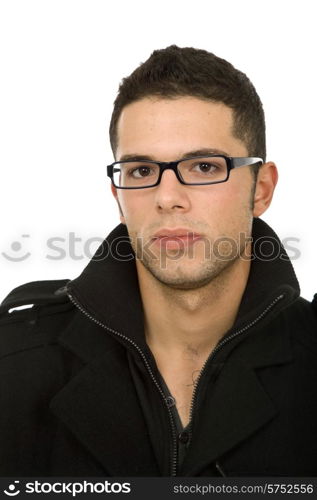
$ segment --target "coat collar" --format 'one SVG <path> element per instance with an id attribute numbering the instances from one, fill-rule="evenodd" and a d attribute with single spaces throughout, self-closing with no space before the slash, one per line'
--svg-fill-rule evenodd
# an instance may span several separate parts
<path id="1" fill-rule="evenodd" d="M 135 255 L 131 246 L 126 226 L 119 224 L 102 243 L 91 260 L 81 274 L 67 284 L 68 293 L 93 317 L 113 330 L 120 332 L 142 347 L 146 352 L 147 348 L 144 337 L 143 308 L 138 284 L 138 280 L 135 262 Z M 237 329 L 253 320 L 281 294 L 283 298 L 270 314 L 270 318 L 297 298 L 300 292 L 299 285 L 289 258 L 280 240 L 273 230 L 261 219 L 255 218 L 253 225 L 252 235 L 253 241 L 253 251 L 251 268 L 247 284 L 233 329 Z"/>

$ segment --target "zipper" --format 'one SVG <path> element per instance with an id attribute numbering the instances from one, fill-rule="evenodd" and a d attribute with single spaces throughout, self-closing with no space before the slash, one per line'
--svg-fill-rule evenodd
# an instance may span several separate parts
<path id="1" fill-rule="evenodd" d="M 177 463 L 178 457 L 177 440 L 174 419 L 172 414 L 170 397 L 166 397 L 163 390 L 154 375 L 145 354 L 135 342 L 123 334 L 105 325 L 87 312 L 68 291 L 66 286 L 67 295 L 78 309 L 91 320 L 103 328 L 120 337 L 131 344 L 138 352 L 142 358 L 146 367 L 166 406 L 169 416 L 172 434 L 171 474 L 172 478 L 177 475 Z M 244 327 L 238 330 L 227 337 L 217 344 L 208 357 L 204 364 L 196 381 L 193 392 L 190 409 L 190 415 L 188 427 L 189 429 L 190 441 L 192 436 L 192 422 L 198 385 L 206 366 L 219 350 L 230 341 L 248 330 L 262 319 L 285 295 L 281 294 L 273 300 L 271 304 L 258 316 L 251 322 Z"/>
<path id="2" fill-rule="evenodd" d="M 109 331 L 115 334 L 131 344 L 138 352 L 140 354 L 149 373 L 163 400 L 168 411 L 172 433 L 172 443 L 171 466 L 171 476 L 177 476 L 177 462 L 178 458 L 177 453 L 177 442 L 176 431 L 173 417 L 171 409 L 171 398 L 165 396 L 164 392 L 159 383 L 155 377 L 144 352 L 140 348 L 135 342 L 121 333 L 109 327 L 108 327 L 88 313 L 67 290 L 66 286 L 67 295 L 75 306 L 84 314 L 91 320 L 100 326 Z"/>
<path id="3" fill-rule="evenodd" d="M 264 311 L 251 322 L 242 328 L 234 332 L 230 335 L 219 342 L 216 346 L 211 352 L 203 365 L 195 384 L 192 397 L 190 409 L 189 423 L 188 425 L 190 438 L 189 443 L 192 436 L 192 422 L 193 416 L 196 400 L 197 391 L 199 382 L 201 379 L 202 375 L 205 370 L 208 363 L 213 359 L 216 354 L 222 347 L 235 338 L 248 330 L 262 319 L 284 296 L 283 293 L 275 298 L 269 306 L 268 305 Z"/>

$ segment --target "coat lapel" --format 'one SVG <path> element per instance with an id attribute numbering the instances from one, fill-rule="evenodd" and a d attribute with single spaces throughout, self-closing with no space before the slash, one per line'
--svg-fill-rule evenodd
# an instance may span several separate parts
<path id="1" fill-rule="evenodd" d="M 293 357 L 288 333 L 285 329 L 279 331 L 278 320 L 276 326 L 269 333 L 265 328 L 262 334 L 258 333 L 256 341 L 252 338 L 252 334 L 234 349 L 222 368 L 216 382 L 211 384 L 201 396 L 201 411 L 197 410 L 193 423 L 193 431 L 192 442 L 183 465 L 184 474 L 192 476 L 221 457 L 227 452 L 243 441 L 249 438 L 278 415 L 278 411 L 269 395 L 269 388 L 264 388 L 258 376 L 257 370 L 273 365 L 282 366 L 292 361 Z"/>
<path id="2" fill-rule="evenodd" d="M 103 466 L 106 474 L 113 476 L 156 476 L 160 475 L 150 443 L 146 437 L 148 433 L 143 415 L 140 409 L 128 369 L 127 362 L 122 361 L 122 350 L 117 348 L 92 361 L 75 376 L 52 400 L 50 407 L 54 414 L 65 423 L 77 438 Z"/>
<path id="3" fill-rule="evenodd" d="M 183 469 L 187 475 L 196 475 L 199 470 L 205 466 L 214 462 L 226 452 L 256 432 L 276 415 L 276 411 L 270 399 L 264 391 L 252 369 L 238 364 L 234 365 L 230 362 L 223 367 L 216 384 L 211 388 L 212 393 L 207 395 L 204 402 L 204 410 L 200 412 L 194 426 L 192 444 L 184 464 Z"/>

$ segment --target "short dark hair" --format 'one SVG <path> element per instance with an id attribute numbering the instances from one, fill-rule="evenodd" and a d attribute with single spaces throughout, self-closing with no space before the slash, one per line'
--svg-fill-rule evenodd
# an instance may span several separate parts
<path id="1" fill-rule="evenodd" d="M 234 122 L 232 133 L 246 145 L 250 156 L 261 157 L 265 162 L 266 152 L 265 127 L 265 119 L 262 103 L 253 85 L 247 76 L 228 62 L 207 51 L 190 47 L 180 48 L 174 44 L 164 49 L 154 51 L 149 58 L 132 72 L 130 76 L 123 79 L 119 87 L 118 94 L 114 102 L 114 106 L 109 129 L 111 145 L 114 155 L 118 145 L 117 128 L 118 119 L 124 107 L 131 103 L 146 97 L 157 96 L 164 98 L 172 98 L 184 96 L 193 96 L 204 100 L 223 103 L 232 109 Z"/>

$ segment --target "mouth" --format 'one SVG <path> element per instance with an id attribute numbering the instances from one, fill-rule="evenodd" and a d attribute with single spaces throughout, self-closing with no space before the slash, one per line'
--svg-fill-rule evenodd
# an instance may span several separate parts
<path id="1" fill-rule="evenodd" d="M 162 229 L 157 232 L 153 236 L 152 240 L 157 247 L 173 250 L 178 250 L 183 248 L 186 246 L 191 246 L 197 241 L 202 240 L 202 235 L 185 228 L 178 228 L 174 229 Z"/>

